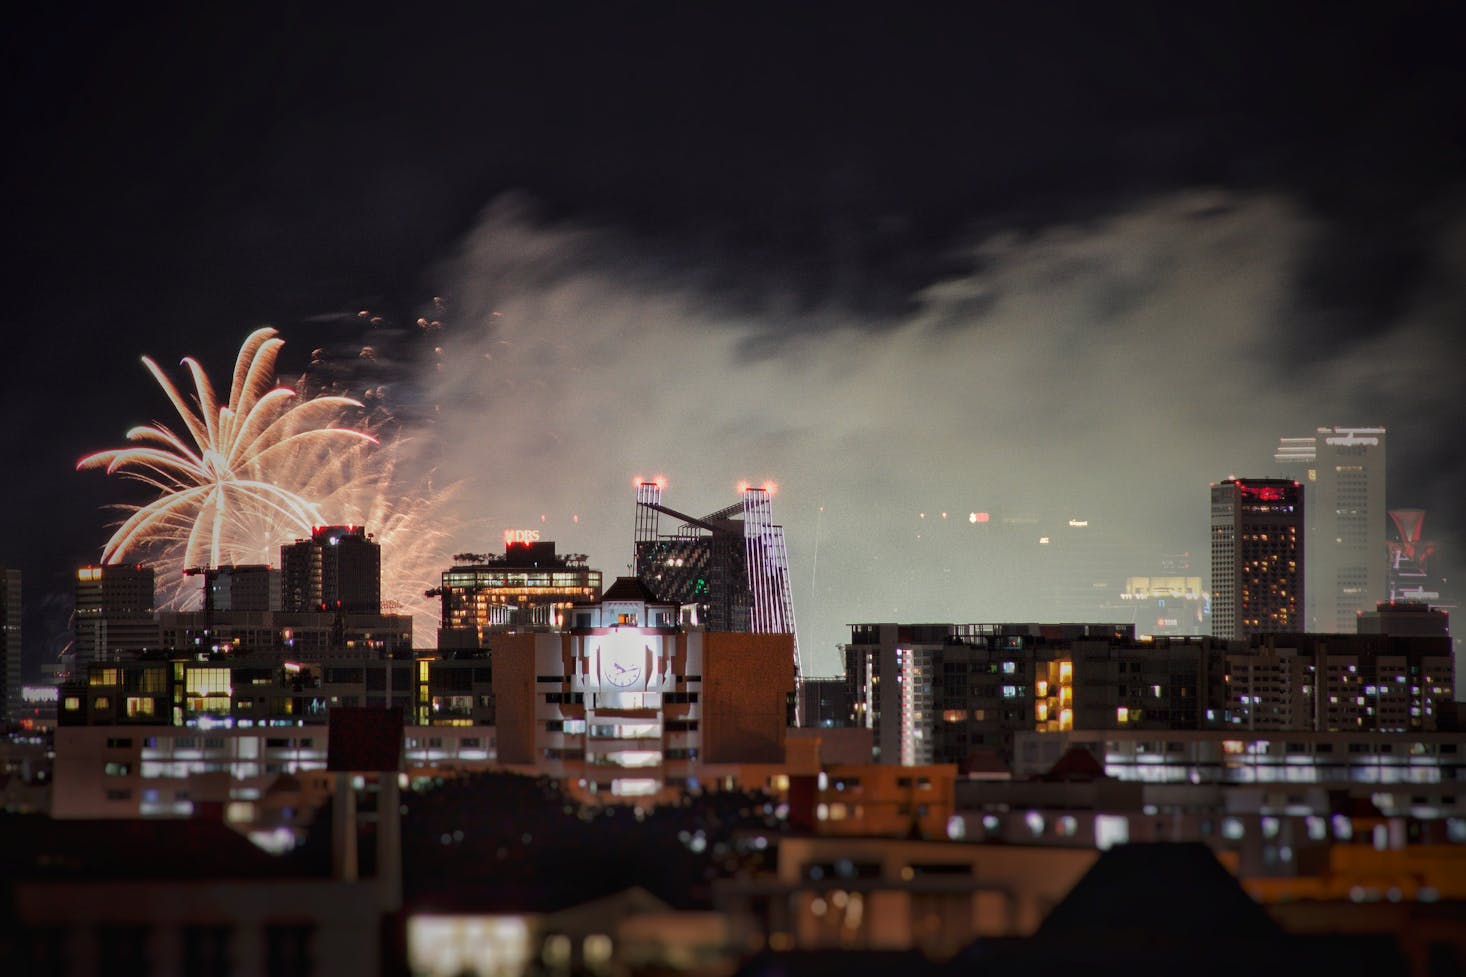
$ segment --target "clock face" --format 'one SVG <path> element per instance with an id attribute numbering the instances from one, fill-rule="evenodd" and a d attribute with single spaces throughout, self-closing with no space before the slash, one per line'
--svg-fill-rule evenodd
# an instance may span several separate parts
<path id="1" fill-rule="evenodd" d="M 637 683 L 641 678 L 642 669 L 640 665 L 633 663 L 627 664 L 617 661 L 610 661 L 605 671 L 604 678 L 610 685 L 621 688 L 629 687 Z"/>
<path id="2" fill-rule="evenodd" d="M 639 635 L 625 635 L 613 634 L 606 637 L 599 645 L 597 652 L 600 682 L 603 686 L 620 689 L 641 688 L 645 685 L 648 663 L 652 654 L 650 648 Z"/>

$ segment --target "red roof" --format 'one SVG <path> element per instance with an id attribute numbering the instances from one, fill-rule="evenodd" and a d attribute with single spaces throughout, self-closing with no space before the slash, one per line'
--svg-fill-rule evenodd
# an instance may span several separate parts
<path id="1" fill-rule="evenodd" d="M 1081 747 L 1075 746 L 1068 749 L 1042 779 L 1050 781 L 1087 781 L 1106 778 L 1106 774 L 1103 765 L 1090 751 Z"/>

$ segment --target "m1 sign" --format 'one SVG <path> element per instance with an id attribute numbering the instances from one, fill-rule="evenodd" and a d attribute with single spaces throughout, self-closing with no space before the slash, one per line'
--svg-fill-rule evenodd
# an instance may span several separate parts
<path id="1" fill-rule="evenodd" d="M 539 530 L 515 529 L 505 529 L 504 534 L 505 545 L 526 545 L 540 541 L 540 534 Z"/>

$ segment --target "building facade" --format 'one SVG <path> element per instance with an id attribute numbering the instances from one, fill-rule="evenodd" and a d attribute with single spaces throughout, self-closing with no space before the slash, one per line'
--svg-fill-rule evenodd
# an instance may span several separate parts
<path id="1" fill-rule="evenodd" d="M 691 610 L 692 621 L 711 631 L 723 632 L 796 635 L 796 628 L 790 587 L 787 551 L 782 527 L 772 522 L 772 485 L 740 487 L 740 501 L 702 517 L 690 516 L 662 505 L 662 484 L 644 481 L 637 488 L 635 535 L 635 575 L 661 599 Z M 660 516 L 668 515 L 682 523 L 671 536 L 660 533 Z M 798 670 L 796 637 L 795 666 Z"/>
<path id="2" fill-rule="evenodd" d="M 851 642 L 845 647 L 846 676 L 855 724 L 872 729 L 876 756 L 883 764 L 968 763 L 975 754 L 1011 752 L 1013 735 L 1020 730 L 1060 731 L 1072 728 L 1200 728 L 1222 723 L 1227 643 L 1201 637 L 1137 639 L 1131 624 L 1006 624 L 852 625 Z"/>
<path id="3" fill-rule="evenodd" d="M 203 604 L 205 612 L 255 612 L 278 611 L 282 610 L 282 584 L 280 570 L 262 564 L 258 565 L 230 565 L 192 569 L 185 572 L 204 577 Z"/>
<path id="4" fill-rule="evenodd" d="M 1302 629 L 1312 632 L 1353 633 L 1356 617 L 1389 597 L 1386 548 L 1386 430 L 1382 427 L 1331 427 L 1319 427 L 1313 437 L 1281 438 L 1274 460 L 1304 468 L 1307 499 L 1306 537 L 1309 583 L 1305 598 L 1305 616 Z"/>
<path id="5" fill-rule="evenodd" d="M 662 601 L 635 578 L 621 578 L 605 594 L 597 607 L 577 613 L 577 626 L 564 632 L 507 634 L 494 638 L 492 656 L 499 760 L 504 764 L 529 766 L 599 798 L 654 800 L 700 782 L 708 765 L 783 762 L 785 733 L 793 712 L 794 678 L 792 636 L 704 631 L 679 627 L 677 604 Z"/>
<path id="6" fill-rule="evenodd" d="M 458 554 L 459 563 L 442 573 L 441 586 L 428 594 L 441 599 L 441 617 L 437 643 L 440 649 L 484 648 L 489 644 L 489 635 L 506 630 L 555 628 L 573 624 L 572 608 L 593 604 L 601 597 L 602 572 L 588 567 L 584 554 L 557 555 L 554 541 L 540 541 L 538 531 L 506 530 L 503 555 Z"/>
<path id="7" fill-rule="evenodd" d="M 1201 576 L 1188 573 L 1126 577 L 1121 595 L 1121 606 L 1128 609 L 1138 635 L 1181 636 L 1207 634 L 1209 601 Z"/>
<path id="8" fill-rule="evenodd" d="M 326 723 L 330 709 L 344 707 L 398 707 L 410 724 L 429 726 L 490 726 L 495 719 L 492 668 L 487 655 L 461 658 L 384 659 L 371 654 L 317 661 L 280 659 L 269 655 L 258 656 L 155 654 L 118 662 L 92 663 L 81 677 L 60 686 L 59 722 L 62 727 L 85 726 L 173 725 L 177 727 L 242 728 Z"/>
<path id="9" fill-rule="evenodd" d="M 1253 636 L 1246 648 L 1228 654 L 1227 726 L 1252 730 L 1372 731 L 1391 732 L 1433 731 L 1452 728 L 1456 720 L 1452 640 L 1445 635 L 1375 634 L 1274 634 Z"/>
<path id="10" fill-rule="evenodd" d="M 86 565 L 76 571 L 74 656 L 78 669 L 91 662 L 160 647 L 160 638 L 154 614 L 155 576 L 153 568 L 140 565 Z"/>
<path id="11" fill-rule="evenodd" d="M 1444 632 L 1444 614 L 1386 609 L 1365 623 L 1381 633 L 1347 634 L 1269 633 L 1229 641 L 1205 637 L 1135 637 L 1131 625 L 955 624 L 854 624 L 845 656 L 851 723 L 870 730 L 879 762 L 904 764 L 951 763 L 970 768 L 988 755 L 1010 756 L 1018 732 L 1063 732 L 1070 729 L 1432 732 L 1457 728 L 1452 641 Z"/>
<path id="12" fill-rule="evenodd" d="M 413 649 L 412 615 L 312 612 L 254 611 L 209 611 L 165 612 L 158 614 L 159 647 L 187 653 L 261 655 L 310 660 L 367 655 L 386 657 L 411 656 Z"/>
<path id="13" fill-rule="evenodd" d="M 22 575 L 20 570 L 0 568 L 0 711 L 0 728 L 18 721 L 23 711 L 22 607 Z"/>
<path id="14" fill-rule="evenodd" d="M 850 686 L 842 676 L 823 678 L 804 677 L 800 686 L 800 705 L 801 727 L 817 728 L 848 727 L 853 725 L 854 716 L 853 709 L 854 703 L 850 696 Z"/>
<path id="15" fill-rule="evenodd" d="M 1302 631 L 1305 587 L 1305 509 L 1303 488 L 1297 481 L 1273 479 L 1229 479 L 1211 486 L 1212 636 L 1227 639 L 1272 632 Z"/>
<path id="16" fill-rule="evenodd" d="M 380 580 L 381 564 L 380 547 L 361 525 L 315 527 L 310 538 L 282 546 L 280 560 L 282 583 L 281 608 L 288 612 L 312 612 L 378 614 L 381 610 Z"/>

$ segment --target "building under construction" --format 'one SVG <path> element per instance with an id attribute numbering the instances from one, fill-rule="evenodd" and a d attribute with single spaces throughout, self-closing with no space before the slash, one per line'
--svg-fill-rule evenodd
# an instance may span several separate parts
<path id="1" fill-rule="evenodd" d="M 770 487 L 743 487 L 740 501 L 702 517 L 691 516 L 662 505 L 662 484 L 642 481 L 637 487 L 635 529 L 635 567 L 637 577 L 663 600 L 676 602 L 695 613 L 695 621 L 710 631 L 794 634 L 796 629 L 783 527 L 773 523 Z M 660 521 L 665 514 L 678 522 L 675 533 L 662 535 Z M 794 647 L 796 676 L 798 672 L 797 638 Z"/>

